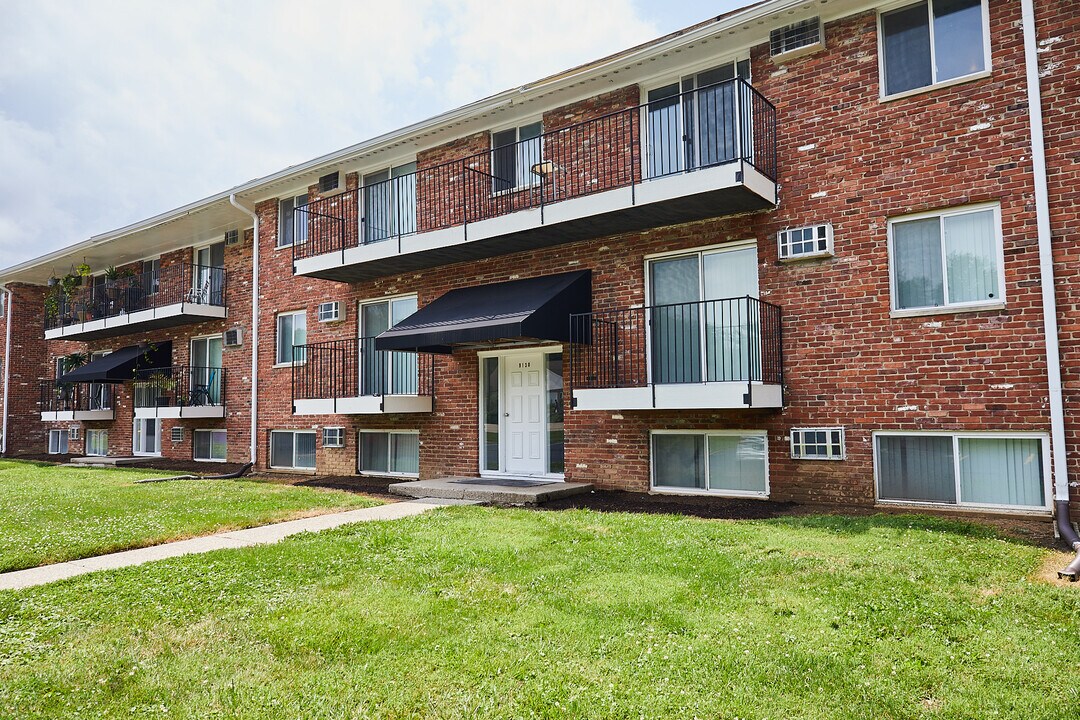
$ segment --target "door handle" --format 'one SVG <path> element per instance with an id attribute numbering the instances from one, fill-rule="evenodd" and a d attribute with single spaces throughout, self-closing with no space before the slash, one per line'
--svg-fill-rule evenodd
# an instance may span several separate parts
<path id="1" fill-rule="evenodd" d="M 510 415 L 510 413 L 506 412 L 504 413 L 504 417 L 509 417 Z"/>

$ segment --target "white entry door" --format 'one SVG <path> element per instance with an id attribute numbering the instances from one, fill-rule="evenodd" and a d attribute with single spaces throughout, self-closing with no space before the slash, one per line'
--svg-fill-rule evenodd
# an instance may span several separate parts
<path id="1" fill-rule="evenodd" d="M 541 353 L 531 354 L 512 354 L 504 358 L 504 399 L 503 436 L 506 440 L 505 453 L 505 471 L 510 474 L 541 475 L 546 473 L 546 441 L 547 433 L 545 371 L 544 357 Z"/>

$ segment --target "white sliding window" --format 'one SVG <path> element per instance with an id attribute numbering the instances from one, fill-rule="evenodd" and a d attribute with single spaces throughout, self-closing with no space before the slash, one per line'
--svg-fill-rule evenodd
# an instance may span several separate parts
<path id="1" fill-rule="evenodd" d="M 765 433 L 757 431 L 724 431 L 680 432 L 654 431 L 651 438 L 652 480 L 653 490 L 763 496 L 768 495 L 768 476 L 767 445 Z"/>
<path id="2" fill-rule="evenodd" d="M 999 304 L 1003 301 L 1003 258 L 999 207 L 992 206 L 972 209 L 966 208 L 891 220 L 889 224 L 893 310 L 931 310 L 935 308 L 960 308 Z"/>
<path id="3" fill-rule="evenodd" d="M 419 472 L 419 436 L 417 432 L 371 431 L 361 431 L 359 446 L 359 468 L 362 473 L 416 476 Z"/>
<path id="4" fill-rule="evenodd" d="M 1046 438 L 1039 436 L 1016 436 L 993 434 L 966 435 L 960 434 L 899 434 L 881 433 L 875 435 L 875 461 L 879 499 L 886 500 L 1011 508 L 1041 509 L 1047 507 L 1049 494 L 1046 485 Z"/>

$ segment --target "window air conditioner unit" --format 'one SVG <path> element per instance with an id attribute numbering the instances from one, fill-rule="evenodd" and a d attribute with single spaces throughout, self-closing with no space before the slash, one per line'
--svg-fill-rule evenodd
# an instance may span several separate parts
<path id="1" fill-rule="evenodd" d="M 171 428 L 171 442 L 178 443 L 183 441 L 183 426 L 175 426 Z"/>
<path id="2" fill-rule="evenodd" d="M 68 430 L 68 437 L 69 441 L 77 441 L 79 438 L 79 427 L 70 427 Z"/>
<path id="3" fill-rule="evenodd" d="M 770 57 L 781 62 L 814 51 L 823 47 L 823 37 L 820 17 L 811 17 L 789 25 L 774 29 L 770 33 Z"/>
<path id="4" fill-rule="evenodd" d="M 336 171 L 320 177 L 318 183 L 318 191 L 321 198 L 338 194 L 345 190 L 345 185 L 341 171 Z"/>
<path id="5" fill-rule="evenodd" d="M 242 345 L 242 328 L 238 327 L 233 327 L 225 331 L 223 341 L 223 345 L 227 347 L 234 347 Z"/>
<path id="6" fill-rule="evenodd" d="M 321 302 L 318 307 L 318 322 L 333 322 L 343 319 L 340 310 L 340 303 L 337 301 Z"/>
<path id="7" fill-rule="evenodd" d="M 833 229 L 830 222 L 797 228 L 788 228 L 777 233 L 779 259 L 781 262 L 834 256 Z"/>

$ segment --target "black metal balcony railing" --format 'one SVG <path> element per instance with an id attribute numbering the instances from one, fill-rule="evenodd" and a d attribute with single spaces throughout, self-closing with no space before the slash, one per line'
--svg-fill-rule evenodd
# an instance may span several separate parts
<path id="1" fill-rule="evenodd" d="M 43 381 L 40 385 L 40 412 L 82 412 L 111 410 L 114 396 L 114 388 L 112 383 L 70 383 L 58 384 L 54 381 Z"/>
<path id="2" fill-rule="evenodd" d="M 133 390 L 135 408 L 174 407 L 199 407 L 223 405 L 225 396 L 225 369 L 220 367 L 212 367 L 185 365 L 177 365 L 163 368 L 145 368 L 136 372 Z"/>
<path id="3" fill-rule="evenodd" d="M 226 306 L 227 274 L 223 268 L 185 263 L 179 263 L 155 270 L 96 284 L 91 284 L 78 287 L 68 296 L 59 285 L 50 291 L 45 300 L 45 326 L 46 330 L 182 303 Z"/>
<path id="4" fill-rule="evenodd" d="M 293 364 L 292 383 L 293 399 L 333 399 L 372 396 L 405 395 L 427 396 L 433 394 L 434 380 L 434 355 L 413 352 L 375 350 L 374 337 L 365 337 L 323 342 L 294 347 L 294 356 L 299 361 Z"/>
<path id="5" fill-rule="evenodd" d="M 294 261 L 413 234 L 457 226 L 596 193 L 640 184 L 644 180 L 694 171 L 740 161 L 750 165 L 771 180 L 776 180 L 776 108 L 745 80 L 734 79 L 549 131 L 531 138 L 316 201 L 295 210 L 294 222 L 306 226 L 308 241 L 292 245 Z"/>
<path id="6" fill-rule="evenodd" d="M 645 387 L 649 385 L 712 382 L 736 382 L 782 384 L 783 374 L 781 308 L 748 296 L 742 297 L 571 315 L 570 381 L 573 389 L 603 389 Z"/>

